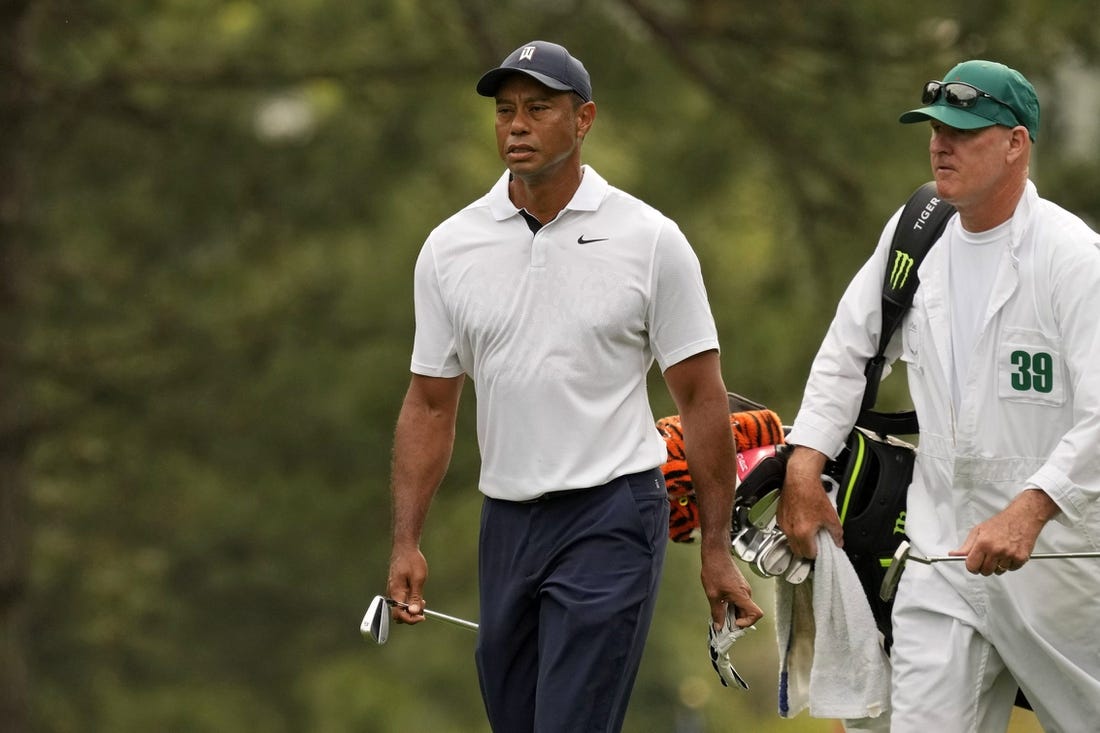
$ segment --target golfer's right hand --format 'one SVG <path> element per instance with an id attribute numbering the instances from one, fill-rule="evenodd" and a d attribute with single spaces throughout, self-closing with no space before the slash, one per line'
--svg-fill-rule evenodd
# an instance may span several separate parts
<path id="1" fill-rule="evenodd" d="M 424 605 L 423 590 L 428 574 L 428 569 L 425 557 L 417 547 L 404 549 L 395 547 L 391 556 L 390 567 L 387 585 L 387 595 L 395 601 L 407 604 L 407 609 L 397 605 L 392 606 L 392 619 L 398 623 L 415 624 L 426 620 L 423 611 Z"/>
<path id="2" fill-rule="evenodd" d="M 818 549 L 816 539 L 820 529 L 827 529 L 837 547 L 843 547 L 843 530 L 835 508 L 829 499 L 820 479 L 828 457 L 818 451 L 802 446 L 796 446 L 788 461 L 776 517 L 778 527 L 786 535 L 790 549 L 797 556 L 811 559 L 816 558 Z"/>

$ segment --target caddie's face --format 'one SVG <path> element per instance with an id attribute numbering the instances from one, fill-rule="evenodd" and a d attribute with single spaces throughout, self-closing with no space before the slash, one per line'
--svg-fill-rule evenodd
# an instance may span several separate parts
<path id="1" fill-rule="evenodd" d="M 496 137 L 500 156 L 514 176 L 526 179 L 549 177 L 563 168 L 563 164 L 579 165 L 581 144 L 593 120 L 595 107 L 591 102 L 575 106 L 573 93 L 553 90 L 524 74 L 509 75 L 501 84 L 496 94 Z"/>
<path id="2" fill-rule="evenodd" d="M 972 130 L 961 130 L 932 119 L 931 124 L 932 131 L 929 148 L 932 171 L 941 197 L 962 211 L 976 208 L 996 197 L 1004 187 L 1006 177 L 1011 174 L 1010 166 L 1020 153 L 1021 137 L 1026 137 L 1026 127 L 1010 128 L 998 125 Z"/>

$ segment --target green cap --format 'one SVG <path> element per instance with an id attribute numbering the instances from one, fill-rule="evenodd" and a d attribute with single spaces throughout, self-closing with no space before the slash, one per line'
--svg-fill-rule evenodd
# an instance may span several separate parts
<path id="1" fill-rule="evenodd" d="M 970 60 L 958 64 L 943 77 L 943 83 L 963 82 L 994 97 L 980 96 L 973 107 L 965 109 L 949 105 L 942 93 L 929 105 L 906 112 L 898 120 L 903 123 L 913 123 L 934 119 L 956 129 L 976 129 L 997 125 L 1012 127 L 1019 125 L 1026 127 L 1033 142 L 1039 129 L 1040 113 L 1039 104 L 1034 88 L 1022 74 L 1000 63 L 983 60 Z"/>

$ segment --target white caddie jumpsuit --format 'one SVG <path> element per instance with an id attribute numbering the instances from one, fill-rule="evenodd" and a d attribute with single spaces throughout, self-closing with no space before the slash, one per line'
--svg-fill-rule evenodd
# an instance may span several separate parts
<path id="1" fill-rule="evenodd" d="M 1100 237 L 1075 216 L 1039 197 L 1030 181 L 1011 221 L 1011 245 L 1001 257 L 957 414 L 951 400 L 951 335 L 947 248 L 932 248 L 919 270 L 920 283 L 913 306 L 886 352 L 891 361 L 900 356 L 907 368 L 909 390 L 920 421 L 919 449 L 908 499 L 906 527 L 915 555 L 942 555 L 959 548 L 973 527 L 1002 510 L 1021 491 L 1032 486 L 1046 491 L 1062 511 L 1040 533 L 1034 552 L 1100 551 Z M 1033 560 L 1017 571 L 986 577 L 967 573 L 961 563 L 907 564 L 894 602 L 893 693 L 893 733 L 934 730 L 940 733 L 1005 730 L 1018 682 L 1047 732 L 1100 731 L 1100 559 Z M 875 253 L 850 283 L 815 360 L 790 441 L 836 456 L 854 422 L 864 387 L 863 366 L 874 352 L 880 330 L 882 280 L 899 210 L 884 229 Z M 947 228 L 961 226 L 956 215 Z"/>

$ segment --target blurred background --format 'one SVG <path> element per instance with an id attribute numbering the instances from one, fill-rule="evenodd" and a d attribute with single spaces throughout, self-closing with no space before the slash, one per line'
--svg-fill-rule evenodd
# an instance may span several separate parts
<path id="1" fill-rule="evenodd" d="M 386 647 L 362 641 L 357 626 L 372 596 L 385 590 L 389 526 L 388 470 L 391 433 L 407 381 L 413 326 L 410 277 L 418 248 L 434 225 L 487 190 L 503 169 L 494 149 L 492 103 L 474 93 L 475 80 L 514 48 L 535 38 L 565 43 L 592 73 L 599 114 L 584 156 L 605 177 L 676 219 L 699 253 L 721 335 L 726 386 L 793 418 L 810 360 L 849 277 L 872 249 L 884 221 L 929 174 L 926 126 L 897 124 L 898 113 L 917 105 L 921 85 L 967 57 L 993 58 L 1023 71 L 1038 88 L 1044 113 L 1031 173 L 1043 195 L 1100 225 L 1100 35 L 1094 3 L 1048 0 L 897 3 L 727 0 L 4 0 L 0 12 L 0 729 L 8 733 L 485 731 L 473 662 L 474 635 L 439 623 L 394 628 Z M 709 666 L 696 546 L 672 545 L 650 641 L 627 719 L 628 732 L 833 731 L 830 721 L 777 717 L 777 652 L 772 618 L 734 648 L 735 665 L 753 686 L 747 693 L 723 689 Z M 436 609 L 476 620 L 477 459 L 472 392 L 463 401 L 455 460 L 430 514 L 424 548 L 432 570 L 426 596 Z M 656 417 L 675 412 L 657 371 L 650 384 Z M 756 595 L 770 612 L 774 585 L 754 578 Z M 883 400 L 903 400 L 904 386 L 890 379 Z M 1033 716 L 1019 715 L 1014 731 L 1037 731 Z"/>

